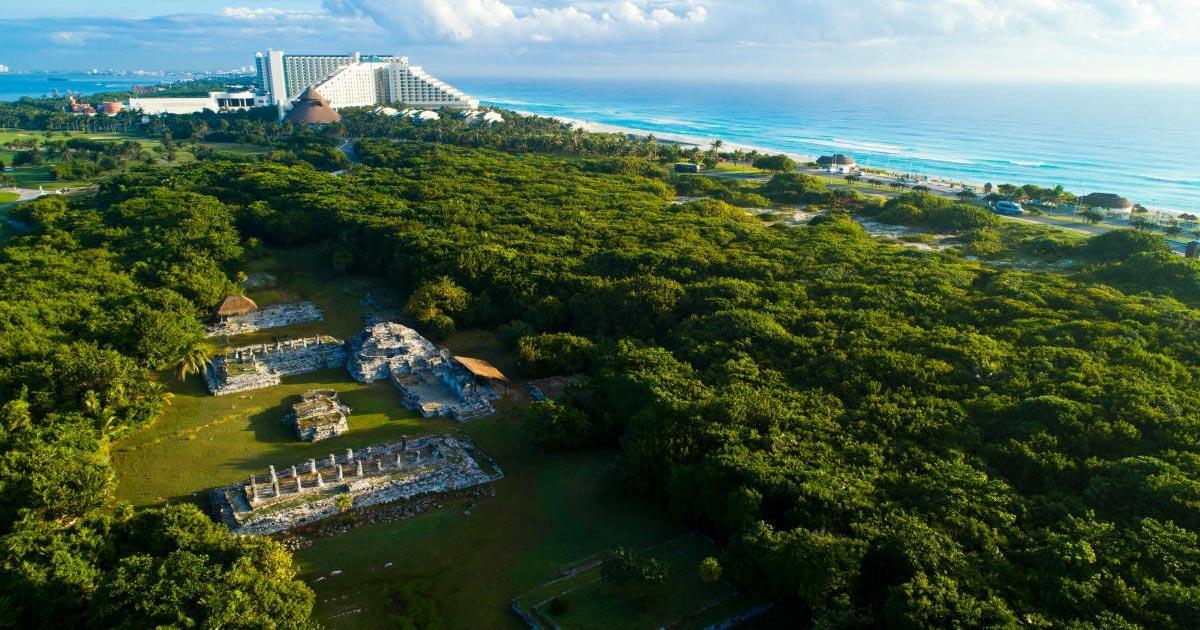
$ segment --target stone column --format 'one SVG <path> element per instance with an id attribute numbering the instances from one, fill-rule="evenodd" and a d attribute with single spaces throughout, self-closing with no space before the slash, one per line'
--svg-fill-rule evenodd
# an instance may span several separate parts
<path id="1" fill-rule="evenodd" d="M 343 467 L 339 463 L 336 467 L 336 481 L 340 482 L 343 481 Z"/>
<path id="2" fill-rule="evenodd" d="M 354 459 L 353 449 L 347 448 L 345 452 L 345 461 L 347 465 L 351 463 Z"/>
<path id="3" fill-rule="evenodd" d="M 407 436 L 402 434 L 401 439 L 401 447 L 402 451 L 407 451 L 408 449 L 408 445 Z"/>
<path id="4" fill-rule="evenodd" d="M 316 473 L 316 484 L 318 488 L 323 487 L 324 485 L 324 481 L 322 476 L 320 472 L 318 470 Z"/>
<path id="5" fill-rule="evenodd" d="M 297 492 L 301 492 L 303 488 L 302 481 L 301 477 L 297 475 L 295 478 L 296 484 L 296 488 Z"/>
<path id="6" fill-rule="evenodd" d="M 274 480 L 272 483 L 273 497 L 280 497 L 280 489 L 278 481 Z"/>
<path id="7" fill-rule="evenodd" d="M 356 461 L 356 477 L 363 477 L 364 473 L 362 459 Z"/>
<path id="8" fill-rule="evenodd" d="M 316 462 L 314 458 L 310 458 L 308 463 L 309 465 L 309 472 L 315 473 L 317 470 Z"/>
<path id="9" fill-rule="evenodd" d="M 398 452 L 395 456 L 395 466 L 398 468 L 402 467 L 402 454 Z"/>
<path id="10" fill-rule="evenodd" d="M 331 453 L 329 456 L 329 467 L 333 468 L 336 464 L 336 460 L 335 455 Z"/>
<path id="11" fill-rule="evenodd" d="M 296 477 L 298 476 L 296 467 L 297 466 L 293 465 L 290 468 L 290 473 L 292 477 Z"/>
<path id="12" fill-rule="evenodd" d="M 375 461 L 376 465 L 376 469 L 378 472 L 382 472 L 383 468 L 383 464 L 382 459 L 376 459 Z"/>
<path id="13" fill-rule="evenodd" d="M 269 465 L 270 479 L 273 484 L 278 481 L 277 474 L 274 465 Z"/>

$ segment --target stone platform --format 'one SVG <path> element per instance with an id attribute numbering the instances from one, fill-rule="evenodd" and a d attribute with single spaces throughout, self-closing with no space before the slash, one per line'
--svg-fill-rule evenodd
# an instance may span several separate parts
<path id="1" fill-rule="evenodd" d="M 347 358 L 342 340 L 327 336 L 316 336 L 265 344 L 260 344 L 231 349 L 213 359 L 210 367 L 205 376 L 209 391 L 216 396 L 258 389 L 279 384 L 282 377 L 316 371 L 321 369 L 343 367 Z"/>
<path id="2" fill-rule="evenodd" d="M 267 535 L 310 524 L 337 514 L 343 509 L 368 507 L 429 494 L 451 492 L 501 479 L 504 473 L 467 438 L 440 435 L 373 445 L 357 451 L 347 449 L 342 453 L 309 460 L 278 471 L 272 466 L 266 474 L 257 475 L 245 481 L 212 490 L 210 498 L 215 516 L 235 533 L 242 535 Z M 344 496 L 350 497 L 350 504 L 346 507 Z"/>
<path id="3" fill-rule="evenodd" d="M 207 328 L 206 336 L 210 337 L 243 335 L 261 330 L 297 324 L 323 321 L 323 312 L 312 302 L 302 302 L 280 304 L 264 307 L 243 315 L 230 316 Z"/>

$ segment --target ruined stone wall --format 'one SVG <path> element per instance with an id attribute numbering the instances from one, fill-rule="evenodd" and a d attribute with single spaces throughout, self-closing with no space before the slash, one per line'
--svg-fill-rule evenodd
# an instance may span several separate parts
<path id="1" fill-rule="evenodd" d="M 265 344 L 261 344 L 232 349 L 215 358 L 206 374 L 209 391 L 215 395 L 222 395 L 258 389 L 279 384 L 281 377 L 343 366 L 347 360 L 343 341 L 327 336 L 319 336 Z"/>
<path id="2" fill-rule="evenodd" d="M 207 328 L 207 337 L 242 335 L 265 329 L 319 321 L 323 321 L 323 313 L 313 302 L 303 302 L 280 304 L 261 308 L 245 315 L 231 316 Z"/>
<path id="3" fill-rule="evenodd" d="M 467 439 L 443 435 L 376 445 L 355 452 L 348 449 L 343 456 L 334 455 L 294 465 L 278 474 L 273 466 L 267 475 L 254 476 L 245 482 L 214 489 L 210 494 L 215 514 L 235 533 L 247 535 L 265 535 L 313 523 L 339 513 L 339 497 L 350 495 L 353 507 L 365 507 L 403 500 L 426 494 L 450 492 L 494 481 L 503 477 L 503 473 Z M 477 457 L 487 462 L 488 472 L 481 467 Z"/>
<path id="4" fill-rule="evenodd" d="M 371 382 L 391 377 L 393 368 L 396 364 L 416 362 L 438 353 L 436 346 L 412 329 L 394 322 L 376 323 L 349 340 L 348 345 L 349 358 L 347 364 L 347 369 L 353 378 L 361 382 Z"/>

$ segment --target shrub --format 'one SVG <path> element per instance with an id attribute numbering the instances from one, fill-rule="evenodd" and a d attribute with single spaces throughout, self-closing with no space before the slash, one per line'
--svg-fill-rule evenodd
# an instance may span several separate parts
<path id="1" fill-rule="evenodd" d="M 559 374 L 569 374 L 587 371 L 590 367 L 596 352 L 595 343 L 587 338 L 569 333 L 552 333 L 522 337 L 517 343 L 518 365 L 527 375 L 538 377 Z"/>
<path id="2" fill-rule="evenodd" d="M 1161 238 L 1150 233 L 1129 229 L 1117 229 L 1089 238 L 1083 246 L 1081 253 L 1085 259 L 1095 262 L 1104 262 L 1124 260 L 1136 254 L 1141 253 L 1169 252 L 1169 248 Z"/>
<path id="3" fill-rule="evenodd" d="M 828 202 L 833 198 L 824 181 L 814 177 L 800 173 L 787 172 L 774 175 L 759 191 L 763 196 L 777 203 L 798 204 L 802 203 L 811 204 Z"/>
<path id="4" fill-rule="evenodd" d="M 563 596 L 560 595 L 555 597 L 550 601 L 549 606 L 550 613 L 556 616 L 560 616 L 568 612 L 570 608 L 570 601 Z"/>
<path id="5" fill-rule="evenodd" d="M 798 167 L 797 163 L 786 155 L 780 154 L 779 155 L 767 156 L 756 159 L 752 164 L 752 166 L 759 169 L 781 173 L 793 171 Z"/>
<path id="6" fill-rule="evenodd" d="M 586 447 L 594 444 L 596 429 L 590 418 L 581 410 L 571 405 L 550 400 L 536 402 L 527 407 L 523 413 L 523 423 L 535 443 L 543 449 L 556 452 Z"/>

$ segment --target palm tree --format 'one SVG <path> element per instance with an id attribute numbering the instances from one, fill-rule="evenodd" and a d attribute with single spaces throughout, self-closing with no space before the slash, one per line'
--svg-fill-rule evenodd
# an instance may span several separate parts
<path id="1" fill-rule="evenodd" d="M 206 372 L 211 363 L 211 355 L 207 349 L 198 345 L 192 345 L 188 349 L 176 362 L 178 378 L 182 381 L 192 374 L 201 375 Z"/>

